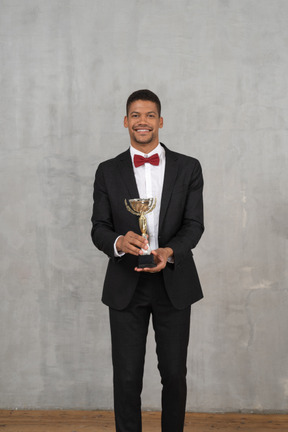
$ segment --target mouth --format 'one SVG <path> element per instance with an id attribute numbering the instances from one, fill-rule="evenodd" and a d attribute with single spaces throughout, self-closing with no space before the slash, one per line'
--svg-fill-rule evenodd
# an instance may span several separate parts
<path id="1" fill-rule="evenodd" d="M 151 132 L 151 129 L 147 128 L 134 128 L 135 131 L 139 133 L 147 133 Z"/>

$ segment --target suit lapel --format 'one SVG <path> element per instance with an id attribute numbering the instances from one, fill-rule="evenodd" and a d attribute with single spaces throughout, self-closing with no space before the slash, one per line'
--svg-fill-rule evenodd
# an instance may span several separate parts
<path id="1" fill-rule="evenodd" d="M 125 151 L 127 152 L 122 153 L 119 157 L 119 164 L 118 164 L 123 182 L 124 182 L 126 187 L 127 187 L 128 193 L 127 199 L 131 199 L 139 197 L 139 194 L 134 174 L 133 169 L 130 152 L 130 150 Z"/>
<path id="2" fill-rule="evenodd" d="M 163 188 L 162 193 L 160 213 L 159 222 L 159 233 L 161 228 L 170 200 L 173 188 L 177 177 L 178 167 L 177 158 L 177 154 L 167 149 L 167 147 L 161 144 L 165 149 L 166 161 L 164 177 Z"/>

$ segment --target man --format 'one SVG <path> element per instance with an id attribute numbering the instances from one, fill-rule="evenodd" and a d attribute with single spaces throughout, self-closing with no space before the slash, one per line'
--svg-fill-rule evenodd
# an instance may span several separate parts
<path id="1" fill-rule="evenodd" d="M 186 396 L 186 364 L 189 333 L 191 304 L 201 299 L 203 295 L 191 251 L 197 244 L 204 230 L 202 193 L 203 185 L 201 166 L 196 159 L 173 152 L 159 142 L 159 129 L 163 127 L 160 102 L 157 96 L 149 90 L 140 90 L 131 94 L 127 101 L 124 125 L 129 131 L 131 145 L 128 150 L 114 158 L 100 164 L 97 170 L 94 185 L 94 203 L 92 219 L 92 238 L 95 246 L 108 255 L 109 261 L 103 289 L 102 301 L 109 306 L 112 346 L 112 357 L 114 377 L 114 403 L 116 428 L 117 432 L 141 432 L 141 397 L 146 340 L 150 316 L 152 316 L 158 362 L 162 385 L 162 432 L 182 432 L 184 427 Z M 138 198 L 156 198 L 156 208 L 147 215 L 148 239 L 157 266 L 150 268 L 138 268 L 138 258 L 148 246 L 147 241 L 141 234 L 137 217 L 127 211 L 123 201 Z"/>

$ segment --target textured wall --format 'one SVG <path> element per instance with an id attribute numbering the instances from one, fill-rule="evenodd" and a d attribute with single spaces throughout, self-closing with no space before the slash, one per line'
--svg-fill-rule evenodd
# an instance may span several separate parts
<path id="1" fill-rule="evenodd" d="M 262 410 L 285 411 L 288 400 L 288 357 L 287 334 L 288 323 L 287 266 L 288 210 L 287 206 L 288 76 L 288 4 L 286 0 L 19 0 L 0 0 L 0 172 L 1 176 L 0 203 L 1 298 L 0 307 L 0 408 L 112 408 L 112 377 L 107 309 L 99 302 L 107 258 L 95 249 L 90 240 L 93 176 L 98 163 L 126 149 L 129 144 L 127 131 L 122 127 L 126 98 L 134 90 L 147 87 L 159 94 L 163 104 L 164 127 L 160 138 L 168 147 L 200 158 L 205 176 L 206 230 L 195 256 L 206 297 L 193 307 L 188 368 L 188 409 L 193 411 Z M 160 386 L 152 332 L 149 336 L 143 406 L 157 410 L 160 406 Z"/>

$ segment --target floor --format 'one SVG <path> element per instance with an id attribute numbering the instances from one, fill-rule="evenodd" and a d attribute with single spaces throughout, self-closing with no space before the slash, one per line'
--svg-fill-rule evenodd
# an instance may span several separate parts
<path id="1" fill-rule="evenodd" d="M 113 412 L 109 411 L 86 411 L 64 410 L 42 411 L 0 410 L 0 432 L 94 432 L 115 432 L 114 423 Z M 270 432 L 274 431 L 283 432 L 288 432 L 288 415 L 248 414 L 232 413 L 224 414 L 186 413 L 185 432 L 210 432 L 215 431 L 234 432 L 238 431 L 247 432 Z M 143 412 L 143 432 L 160 432 L 160 412 Z"/>

